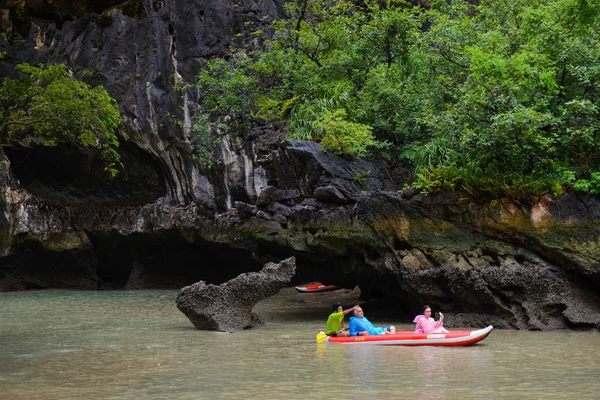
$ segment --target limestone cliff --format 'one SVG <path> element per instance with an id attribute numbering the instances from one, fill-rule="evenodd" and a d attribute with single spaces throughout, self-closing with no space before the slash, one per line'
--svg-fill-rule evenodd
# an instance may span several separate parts
<path id="1" fill-rule="evenodd" d="M 185 120 L 185 105 L 192 97 L 181 99 L 172 87 L 181 80 L 192 80 L 204 58 L 223 53 L 236 36 L 266 26 L 269 19 L 283 16 L 281 1 L 142 0 L 89 2 L 0 0 L 0 26 L 12 44 L 1 48 L 7 52 L 0 73 L 9 75 L 17 62 L 65 62 L 75 71 L 88 71 L 90 83 L 103 85 L 117 100 L 126 122 L 122 150 L 126 172 L 112 181 L 103 175 L 95 157 L 65 145 L 53 148 L 12 145 L 1 149 L 0 291 L 51 287 L 90 288 L 180 288 L 202 279 L 219 284 L 246 272 L 258 272 L 264 263 L 295 256 L 297 280 L 318 279 L 350 288 L 358 284 L 365 299 L 387 296 L 391 305 L 413 316 L 424 302 L 443 310 L 448 326 L 483 325 L 524 329 L 600 329 L 600 197 L 570 193 L 557 199 L 547 196 L 531 206 L 500 199 L 486 204 L 455 192 L 430 197 L 398 192 L 404 181 L 385 165 L 337 157 L 320 151 L 315 143 L 285 141 L 285 131 L 267 124 L 222 141 L 222 163 L 212 169 L 202 168 L 194 159 L 195 147 L 189 133 L 172 124 L 170 114 Z"/>

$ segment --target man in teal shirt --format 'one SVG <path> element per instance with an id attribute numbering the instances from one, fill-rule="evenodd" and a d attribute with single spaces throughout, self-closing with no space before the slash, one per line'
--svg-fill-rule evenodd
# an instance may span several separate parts
<path id="1" fill-rule="evenodd" d="M 345 337 L 350 335 L 344 328 L 343 323 L 345 315 L 354 310 L 356 306 L 344 311 L 342 306 L 339 302 L 335 302 L 332 307 L 334 312 L 328 317 L 327 323 L 327 327 L 325 333 L 329 336 L 334 336 Z"/>
<path id="2" fill-rule="evenodd" d="M 380 327 L 376 327 L 364 316 L 364 312 L 360 306 L 354 306 L 354 316 L 350 318 L 350 336 L 384 335 L 385 334 L 395 334 L 396 330 L 395 326 Z"/>

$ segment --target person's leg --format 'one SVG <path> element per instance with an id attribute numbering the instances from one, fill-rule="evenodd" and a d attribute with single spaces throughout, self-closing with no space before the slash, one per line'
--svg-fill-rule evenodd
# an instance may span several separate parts
<path id="1" fill-rule="evenodd" d="M 372 328 L 369 332 L 370 334 L 375 335 L 383 335 L 387 334 L 387 331 L 388 327 L 375 327 L 377 328 Z"/>
<path id="2" fill-rule="evenodd" d="M 346 337 L 350 336 L 348 331 L 341 331 L 337 333 L 337 336 L 340 337 Z"/>
<path id="3" fill-rule="evenodd" d="M 395 334 L 396 332 L 396 330 L 395 326 L 389 326 L 385 328 L 384 334 Z"/>

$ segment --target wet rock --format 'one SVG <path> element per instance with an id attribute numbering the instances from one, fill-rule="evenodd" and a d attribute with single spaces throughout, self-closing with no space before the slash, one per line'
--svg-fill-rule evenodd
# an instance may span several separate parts
<path id="1" fill-rule="evenodd" d="M 260 272 L 244 273 L 233 279 L 220 285 L 206 284 L 201 282 L 182 288 L 176 300 L 177 307 L 187 316 L 197 329 L 230 332 L 238 331 L 259 325 L 261 322 L 258 316 L 252 313 L 253 307 L 260 301 L 275 294 L 291 280 L 295 273 L 296 267 L 295 258 L 291 257 L 278 263 L 267 263 Z"/>

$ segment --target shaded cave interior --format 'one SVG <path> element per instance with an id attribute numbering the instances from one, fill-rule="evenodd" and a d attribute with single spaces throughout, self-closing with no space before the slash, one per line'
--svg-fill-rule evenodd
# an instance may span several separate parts
<path id="1" fill-rule="evenodd" d="M 177 290 L 204 279 L 208 284 L 222 284 L 246 272 L 256 272 L 262 269 L 265 262 L 279 261 L 292 255 L 296 257 L 296 273 L 289 286 L 315 281 L 336 285 L 349 290 L 359 288 L 359 299 L 369 318 L 387 318 L 394 316 L 409 323 L 422 305 L 422 299 L 417 292 L 404 289 L 395 276 L 375 273 L 364 266 L 358 258 L 335 257 L 325 254 L 290 253 L 289 249 L 263 245 L 250 249 L 234 248 L 227 244 L 202 241 L 188 242 L 176 230 L 158 235 L 140 234 L 126 236 L 87 233 L 92 245 L 88 250 L 52 251 L 42 247 L 38 241 L 25 240 L 13 247 L 14 251 L 11 255 L 0 258 L 0 291 L 43 289 L 117 290 L 160 289 Z M 479 297 L 479 304 L 456 303 L 457 298 L 431 298 L 427 301 L 433 308 L 447 312 L 458 312 L 464 309 L 496 314 L 495 305 Z M 311 296 L 343 301 L 343 293 L 330 292 L 301 295 L 296 302 L 312 301 Z M 437 285 L 446 293 L 453 292 L 447 288 L 443 276 L 438 279 L 432 277 L 428 283 Z M 354 304 L 342 304 L 347 309 Z M 323 311 L 328 312 L 328 303 Z"/>
<path id="2" fill-rule="evenodd" d="M 0 258 L 0 291 L 43 289 L 121 290 L 150 289 L 166 289 L 177 290 L 201 280 L 214 284 L 220 284 L 230 280 L 242 273 L 260 271 L 267 261 L 277 262 L 292 255 L 296 257 L 296 274 L 291 282 L 291 286 L 317 281 L 336 285 L 346 289 L 354 289 L 360 282 L 361 300 L 375 300 L 386 297 L 383 293 L 369 287 L 374 281 L 355 277 L 347 271 L 349 260 L 324 255 L 292 253 L 289 249 L 273 247 L 263 244 L 253 249 L 234 248 L 229 245 L 202 241 L 188 242 L 176 231 L 156 235 L 138 234 L 126 236 L 87 233 L 92 245 L 88 250 L 54 251 L 46 249 L 37 241 L 25 240 L 13 247 L 12 255 Z"/>
<path id="3" fill-rule="evenodd" d="M 146 235 L 119 236 L 89 235 L 93 245 L 92 249 L 72 251 L 53 251 L 43 248 L 38 242 L 26 241 L 19 244 L 12 255 L 0 258 L 0 290 L 20 290 L 50 288 L 62 288 L 95 290 L 138 289 L 180 289 L 184 286 L 203 280 L 216 285 L 225 282 L 244 272 L 259 271 L 263 266 L 252 258 L 248 250 L 231 248 L 227 245 L 207 242 L 190 244 L 177 234 L 158 237 Z"/>
<path id="4" fill-rule="evenodd" d="M 290 254 L 288 249 L 265 246 L 261 248 L 247 249 L 233 248 L 229 245 L 202 241 L 188 242 L 176 231 L 154 235 L 138 234 L 126 236 L 87 233 L 93 247 L 85 250 L 52 251 L 42 247 L 38 241 L 25 240 L 14 247 L 14 253 L 9 256 L 0 258 L 0 291 L 47 289 L 110 290 L 160 289 L 177 290 L 201 280 L 211 284 L 220 284 L 228 281 L 243 273 L 260 271 L 267 261 L 279 261 L 292 255 L 296 257 L 297 272 L 289 286 L 292 286 L 317 280 L 338 285 L 346 289 L 355 289 L 356 283 L 341 272 L 348 260 L 335 260 L 331 258 L 313 259 L 314 255 Z M 310 302 L 323 294 L 308 294 L 306 298 Z M 324 313 L 330 308 L 327 304 Z M 336 296 L 330 292 L 328 296 Z"/>
<path id="5" fill-rule="evenodd" d="M 105 164 L 97 152 L 79 148 L 73 145 L 63 144 L 53 147 L 40 146 L 30 147 L 7 147 L 3 149 L 9 161 L 11 171 L 24 189 L 43 200 L 64 205 L 81 204 L 112 205 L 138 205 L 150 203 L 166 194 L 165 177 L 158 164 L 150 154 L 130 143 L 123 143 L 119 148 L 123 169 L 112 179 L 104 169 Z"/>

